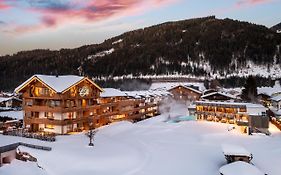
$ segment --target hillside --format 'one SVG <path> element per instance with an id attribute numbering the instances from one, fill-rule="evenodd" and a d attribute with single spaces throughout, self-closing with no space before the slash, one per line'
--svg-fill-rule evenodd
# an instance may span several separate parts
<path id="1" fill-rule="evenodd" d="M 274 31 L 281 30 L 281 22 L 275 25 L 270 28 L 271 29 Z"/>
<path id="2" fill-rule="evenodd" d="M 58 51 L 42 50 L 25 51 L 9 56 L 0 57 L 0 90 L 10 90 L 35 73 L 46 74 L 81 74 L 97 78 L 121 77 L 125 75 L 128 77 L 144 77 L 148 78 L 161 75 L 172 75 L 190 77 L 215 77 L 224 78 L 227 76 L 237 76 L 241 77 L 245 75 L 251 74 L 269 77 L 281 77 L 280 70 L 281 56 L 279 48 L 281 44 L 281 35 L 263 26 L 227 19 L 217 19 L 212 16 L 210 17 L 193 19 L 174 22 L 169 22 L 125 33 L 119 36 L 106 40 L 100 44 L 89 45 L 74 49 L 63 49 Z"/>

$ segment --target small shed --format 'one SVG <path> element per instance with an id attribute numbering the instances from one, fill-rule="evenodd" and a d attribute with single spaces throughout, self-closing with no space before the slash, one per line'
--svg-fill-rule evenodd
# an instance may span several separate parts
<path id="1" fill-rule="evenodd" d="M 223 144 L 222 146 L 223 152 L 227 161 L 227 163 L 231 163 L 237 161 L 243 161 L 249 163 L 252 159 L 253 157 L 251 153 L 243 147 L 237 145 Z"/>
<path id="2" fill-rule="evenodd" d="M 265 175 L 265 173 L 261 172 L 258 168 L 251 164 L 242 161 L 238 161 L 230 164 L 225 165 L 220 168 L 219 171 L 221 175 Z"/>
<path id="3" fill-rule="evenodd" d="M 12 160 L 16 159 L 16 155 L 17 153 L 16 151 L 19 145 L 19 143 L 15 143 L 13 144 L 2 146 L 0 146 L 0 167 L 4 165 L 2 164 L 7 164 L 12 162 Z"/>

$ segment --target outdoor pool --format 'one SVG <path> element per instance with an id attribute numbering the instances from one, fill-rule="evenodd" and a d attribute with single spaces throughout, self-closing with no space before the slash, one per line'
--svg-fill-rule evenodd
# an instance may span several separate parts
<path id="1" fill-rule="evenodd" d="M 192 116 L 180 116 L 172 118 L 166 121 L 168 123 L 177 123 L 183 121 L 195 121 L 196 119 L 196 117 L 191 115 Z"/>

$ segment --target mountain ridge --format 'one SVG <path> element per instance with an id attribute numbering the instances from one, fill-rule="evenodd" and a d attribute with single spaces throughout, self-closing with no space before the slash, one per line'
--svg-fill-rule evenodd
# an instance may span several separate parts
<path id="1" fill-rule="evenodd" d="M 55 51 L 40 49 L 29 51 L 23 51 L 13 55 L 9 55 L 0 57 L 0 90 L 10 90 L 32 75 L 37 73 L 44 74 L 69 74 L 84 75 L 92 77 L 98 80 L 124 76 L 130 78 L 140 77 L 147 78 L 162 76 L 177 76 L 205 78 L 225 78 L 235 76 L 240 77 L 252 74 L 268 77 L 280 78 L 279 72 L 281 71 L 280 65 L 281 61 L 280 52 L 281 36 L 275 32 L 264 26 L 230 19 L 218 19 L 213 16 L 191 19 L 159 24 L 148 27 L 127 32 L 115 37 L 106 40 L 102 43 L 82 46 L 78 48 L 55 50 Z"/>

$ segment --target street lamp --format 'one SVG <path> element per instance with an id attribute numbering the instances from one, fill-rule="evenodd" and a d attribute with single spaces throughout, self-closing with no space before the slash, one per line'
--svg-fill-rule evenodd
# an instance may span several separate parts
<path id="1" fill-rule="evenodd" d="M 93 123 L 93 120 L 90 120 L 89 125 L 89 131 L 88 135 L 90 140 L 89 142 L 89 146 L 94 146 L 93 139 L 94 141 L 94 137 L 97 132 L 97 130 L 95 128 L 95 123 Z"/>

